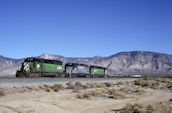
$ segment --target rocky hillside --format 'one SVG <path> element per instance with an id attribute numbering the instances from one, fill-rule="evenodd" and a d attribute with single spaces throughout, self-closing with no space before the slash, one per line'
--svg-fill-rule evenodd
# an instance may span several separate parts
<path id="1" fill-rule="evenodd" d="M 55 55 L 45 54 L 41 54 L 43 55 L 37 57 L 41 58 L 50 59 L 59 60 L 63 61 L 65 63 L 69 62 L 78 63 L 82 63 L 90 65 L 95 65 L 100 66 L 107 67 L 110 74 L 115 74 L 130 75 L 134 74 L 149 75 L 161 75 L 163 76 L 172 75 L 172 55 L 170 55 L 159 53 L 150 52 L 140 51 L 134 51 L 130 52 L 123 52 L 106 57 L 102 57 L 96 56 L 92 58 L 69 58 L 61 56 Z M 13 76 L 15 75 L 15 71 L 20 67 L 24 59 L 14 59 L 6 58 L 2 56 L 0 56 L 0 76 Z"/>
<path id="2" fill-rule="evenodd" d="M 9 76 L 14 76 L 16 71 L 16 70 L 20 68 L 21 64 L 24 60 L 25 59 L 14 59 L 8 58 L 1 56 L 0 57 L 0 77 Z"/>

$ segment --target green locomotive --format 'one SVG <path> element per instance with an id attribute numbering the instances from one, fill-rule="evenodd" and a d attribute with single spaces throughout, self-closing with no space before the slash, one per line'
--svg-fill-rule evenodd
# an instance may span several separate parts
<path id="1" fill-rule="evenodd" d="M 36 58 L 26 58 L 24 62 L 23 61 L 22 66 L 20 70 L 16 72 L 16 77 L 39 77 L 58 76 L 56 77 L 60 76 L 64 76 L 65 75 L 63 71 L 63 66 L 61 61 L 53 60 L 42 59 Z"/>
<path id="2" fill-rule="evenodd" d="M 90 66 L 90 72 L 93 77 L 95 76 L 98 77 L 103 77 L 107 76 L 108 72 L 107 74 L 107 69 L 103 67 L 95 66 Z"/>
<path id="3" fill-rule="evenodd" d="M 69 63 L 65 64 L 65 66 L 63 66 L 63 62 L 56 60 L 50 60 L 37 58 L 31 57 L 33 58 L 26 58 L 22 64 L 21 69 L 16 72 L 16 77 L 105 77 L 107 74 L 107 69 L 102 67 L 94 66 L 89 66 L 85 64 Z"/>

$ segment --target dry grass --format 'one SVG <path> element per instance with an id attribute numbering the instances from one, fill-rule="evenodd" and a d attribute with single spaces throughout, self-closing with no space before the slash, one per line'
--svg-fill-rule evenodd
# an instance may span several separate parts
<path id="1" fill-rule="evenodd" d="M 120 87 L 120 91 L 126 94 L 135 94 L 140 95 L 145 93 L 146 92 L 142 89 L 144 88 L 137 87 L 134 85 L 132 86 L 125 86 L 121 88 Z"/>
<path id="2" fill-rule="evenodd" d="M 103 83 L 86 83 L 85 87 L 86 86 L 88 88 L 101 88 L 105 87 L 105 84 Z"/>
<path id="3" fill-rule="evenodd" d="M 120 81 L 115 84 L 117 85 L 125 85 L 127 83 Z"/>
<path id="4" fill-rule="evenodd" d="M 101 83 L 94 83 L 95 88 L 101 88 L 105 87 L 105 85 Z"/>
<path id="5" fill-rule="evenodd" d="M 103 92 L 101 91 L 93 91 L 89 94 L 92 96 L 102 96 L 103 94 Z"/>
<path id="6" fill-rule="evenodd" d="M 119 92 L 116 91 L 113 95 L 113 99 L 122 99 L 126 97 L 127 96 L 123 93 Z"/>
<path id="7" fill-rule="evenodd" d="M 166 102 L 160 102 L 160 103 L 156 105 L 156 109 L 162 113 L 172 113 L 172 104 L 170 100 L 172 99 L 170 99 L 168 103 L 168 101 Z"/>
<path id="8" fill-rule="evenodd" d="M 107 91 L 103 92 L 102 91 L 102 95 L 104 95 L 106 97 L 114 99 L 122 99 L 126 97 L 126 94 L 116 90 L 117 89 L 108 89 Z"/>
<path id="9" fill-rule="evenodd" d="M 103 83 L 105 87 L 111 87 L 115 86 L 115 84 L 108 82 L 104 82 L 106 83 Z"/>
<path id="10" fill-rule="evenodd" d="M 134 104 L 125 104 L 127 105 L 123 108 L 123 112 L 119 112 L 122 113 L 153 113 L 153 109 L 154 110 L 152 106 L 148 104 L 140 104 L 136 103 Z"/>
<path id="11" fill-rule="evenodd" d="M 162 105 L 161 108 L 161 113 L 171 113 L 172 111 L 172 107 L 168 105 Z"/>
<path id="12" fill-rule="evenodd" d="M 86 83 L 86 87 L 89 88 L 93 88 L 94 86 L 94 84 L 92 83 Z"/>
<path id="13" fill-rule="evenodd" d="M 76 98 L 81 99 L 85 99 L 83 98 L 87 99 L 91 97 L 90 96 L 88 93 L 84 93 L 82 94 L 78 94 L 77 93 Z"/>
<path id="14" fill-rule="evenodd" d="M 89 91 L 86 93 L 81 94 L 83 95 L 78 94 L 80 95 L 77 94 L 77 98 L 81 99 L 84 98 L 86 98 L 82 96 L 87 95 L 88 95 L 89 98 L 90 96 L 97 97 L 102 97 L 107 98 L 118 99 L 122 99 L 126 97 L 124 93 L 117 91 L 114 89 L 105 89 L 103 90 L 99 90 Z M 75 92 L 78 93 L 78 90 Z M 80 91 L 79 93 L 81 93 Z"/>
<path id="15" fill-rule="evenodd" d="M 74 85 L 72 82 L 68 82 L 66 83 L 67 87 L 65 88 L 70 89 L 86 89 L 87 87 L 88 86 L 84 85 L 79 81 L 77 81 L 77 83 L 76 81 Z"/>
<path id="16" fill-rule="evenodd" d="M 146 78 L 142 79 L 139 79 L 134 81 L 134 83 L 135 85 L 147 88 L 158 89 L 164 90 L 169 89 L 167 90 L 172 90 L 172 83 L 170 79 L 166 78 Z"/>

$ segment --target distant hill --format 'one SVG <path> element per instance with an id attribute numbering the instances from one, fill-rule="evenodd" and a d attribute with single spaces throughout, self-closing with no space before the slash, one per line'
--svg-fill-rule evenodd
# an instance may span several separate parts
<path id="1" fill-rule="evenodd" d="M 7 76 L 14 76 L 17 69 L 20 69 L 18 68 L 22 65 L 20 64 L 25 60 L 23 59 L 14 59 L 1 56 L 0 57 L 0 77 Z"/>
<path id="2" fill-rule="evenodd" d="M 43 54 L 37 57 L 41 58 L 57 60 L 60 60 L 64 62 L 65 63 L 69 62 L 76 63 L 82 63 L 90 65 L 94 65 L 106 67 L 108 68 L 108 72 L 111 74 L 131 75 L 136 74 L 146 75 L 150 76 L 154 75 L 165 76 L 172 76 L 172 55 L 165 54 L 161 53 L 150 52 L 142 51 L 134 51 L 130 52 L 122 52 L 115 54 L 111 56 L 105 57 L 96 56 L 92 58 L 72 58 L 60 56 L 59 55 Z M 24 58 L 22 59 L 13 59 L 0 56 L 0 76 L 15 76 L 15 74 L 16 70 L 20 68 L 21 64 L 24 60 Z"/>

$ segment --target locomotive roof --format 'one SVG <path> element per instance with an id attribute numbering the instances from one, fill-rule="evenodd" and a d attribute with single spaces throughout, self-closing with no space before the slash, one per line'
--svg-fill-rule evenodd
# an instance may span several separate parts
<path id="1" fill-rule="evenodd" d="M 76 65 L 88 66 L 94 68 L 106 69 L 108 68 L 97 66 L 92 65 L 90 66 L 86 64 L 74 63 L 68 63 L 65 65 L 72 66 L 78 66 Z"/>
<path id="2" fill-rule="evenodd" d="M 89 67 L 93 68 L 97 68 L 106 69 L 108 68 L 97 66 L 92 65 Z"/>
<path id="3" fill-rule="evenodd" d="M 62 64 L 62 62 L 58 60 L 54 60 L 44 59 L 33 57 L 28 57 L 30 58 L 26 58 L 24 62 L 29 62 L 27 61 L 32 62 L 40 62 L 44 63 L 57 64 Z"/>
<path id="4" fill-rule="evenodd" d="M 71 66 L 75 66 L 79 65 L 84 66 L 89 66 L 86 64 L 74 63 L 68 63 L 65 65 Z"/>

